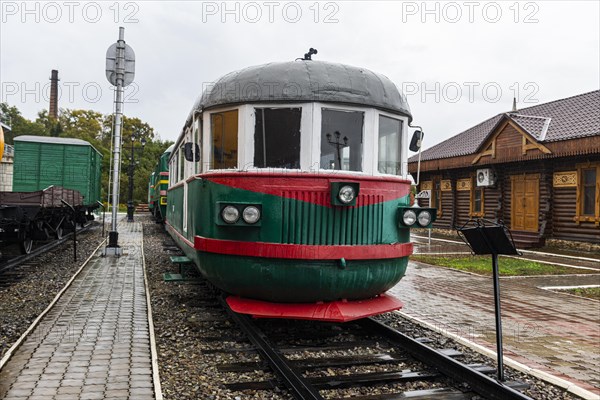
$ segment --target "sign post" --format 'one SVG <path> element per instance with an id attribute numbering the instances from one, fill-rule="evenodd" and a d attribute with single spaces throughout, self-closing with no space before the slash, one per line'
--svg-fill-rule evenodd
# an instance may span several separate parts
<path id="1" fill-rule="evenodd" d="M 504 382 L 503 359 L 502 330 L 499 277 L 498 264 L 498 255 L 522 255 L 517 250 L 509 230 L 502 223 L 498 223 L 482 220 L 470 221 L 461 228 L 457 230 L 459 235 L 469 246 L 476 255 L 492 255 L 492 262 L 495 312 L 497 351 L 498 377 L 498 381 Z M 474 226 L 468 227 L 469 223 Z"/>
<path id="2" fill-rule="evenodd" d="M 114 255 L 119 256 L 123 253 L 118 243 L 117 216 L 119 202 L 121 137 L 123 94 L 123 88 L 133 82 L 135 67 L 135 55 L 132 48 L 124 42 L 124 27 L 119 27 L 119 40 L 108 48 L 106 56 L 106 77 L 111 84 L 116 87 L 114 130 L 113 161 L 112 190 L 112 207 L 111 230 L 109 233 L 109 241 L 104 253 L 104 255 Z"/>

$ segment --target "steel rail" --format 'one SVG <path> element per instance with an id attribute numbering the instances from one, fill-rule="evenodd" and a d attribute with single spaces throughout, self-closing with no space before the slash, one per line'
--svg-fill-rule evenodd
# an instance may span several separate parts
<path id="1" fill-rule="evenodd" d="M 252 343 L 265 358 L 276 373 L 284 382 L 286 386 L 291 392 L 294 398 L 301 400 L 322 400 L 324 399 L 316 388 L 304 378 L 301 372 L 289 362 L 285 356 L 271 346 L 263 332 L 255 325 L 247 315 L 235 313 L 230 308 L 224 298 L 220 295 L 219 299 L 228 313 L 237 325 L 241 328 Z"/>
<path id="2" fill-rule="evenodd" d="M 426 364 L 435 368 L 445 375 L 456 380 L 468 383 L 472 390 L 485 398 L 501 400 L 532 400 L 531 398 L 516 390 L 471 368 L 466 365 L 459 362 L 424 344 L 417 341 L 386 325 L 371 318 L 365 318 L 358 322 L 366 328 L 382 334 L 393 342 L 398 344 L 405 350 L 412 354 L 412 356 Z"/>
<path id="3" fill-rule="evenodd" d="M 34 258 L 53 249 L 61 244 L 65 242 L 73 236 L 73 232 L 64 235 L 61 239 L 56 239 L 42 246 L 35 249 L 31 253 L 17 256 L 12 258 L 8 260 L 4 263 L 0 264 L 0 274 Z M 91 228 L 93 224 L 89 224 L 84 227 L 79 229 L 77 232 L 80 233 L 84 232 Z"/>

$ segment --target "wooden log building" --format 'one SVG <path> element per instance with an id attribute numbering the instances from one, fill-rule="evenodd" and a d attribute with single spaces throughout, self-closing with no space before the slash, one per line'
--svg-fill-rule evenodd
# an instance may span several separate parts
<path id="1" fill-rule="evenodd" d="M 506 113 L 499 114 L 457 135 L 422 152 L 419 191 L 430 190 L 430 199 L 418 199 L 421 206 L 430 204 L 438 209 L 438 218 L 433 227 L 441 229 L 454 229 L 461 226 L 471 218 L 483 218 L 491 220 L 501 220 L 510 228 L 519 247 L 540 247 L 549 239 L 589 242 L 600 244 L 600 90 Z M 416 176 L 417 156 L 409 158 L 409 172 Z"/>

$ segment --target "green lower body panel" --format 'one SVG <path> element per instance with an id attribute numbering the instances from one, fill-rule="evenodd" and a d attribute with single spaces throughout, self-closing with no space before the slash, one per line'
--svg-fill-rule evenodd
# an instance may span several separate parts
<path id="1" fill-rule="evenodd" d="M 215 285 L 229 293 L 239 296 L 275 302 L 305 302 L 365 299 L 383 293 L 395 285 L 405 274 L 408 258 L 347 261 L 343 269 L 339 261 L 300 260 L 253 258 L 205 253 L 197 253 L 199 269 Z"/>

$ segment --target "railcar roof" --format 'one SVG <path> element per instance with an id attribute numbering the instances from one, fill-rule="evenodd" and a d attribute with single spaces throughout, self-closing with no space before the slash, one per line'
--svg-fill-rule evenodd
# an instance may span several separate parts
<path id="1" fill-rule="evenodd" d="M 213 107 L 247 103 L 290 102 L 321 102 L 338 103 L 372 107 L 395 113 L 406 115 L 412 121 L 412 116 L 406 98 L 389 78 L 364 68 L 316 60 L 302 61 L 276 62 L 250 67 L 227 74 L 212 84 L 196 102 L 186 122 L 190 122 L 194 113 Z"/>
<path id="2" fill-rule="evenodd" d="M 14 142 L 18 141 L 27 142 L 46 143 L 57 144 L 72 145 L 89 146 L 91 147 L 102 156 L 102 155 L 95 147 L 85 140 L 73 138 L 50 137 L 46 136 L 22 135 L 14 138 L 13 140 Z"/>

